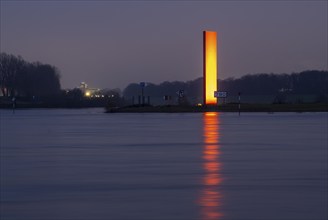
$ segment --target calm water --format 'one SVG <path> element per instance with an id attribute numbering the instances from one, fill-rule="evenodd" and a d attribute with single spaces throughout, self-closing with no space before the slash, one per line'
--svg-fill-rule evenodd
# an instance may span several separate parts
<path id="1" fill-rule="evenodd" d="M 327 220 L 327 126 L 328 113 L 246 113 L 238 117 L 237 113 L 177 114 L 104 114 L 102 109 L 64 110 L 44 110 L 21 110 L 14 113 L 1 109 L 1 220 L 96 220 L 100 219 L 123 220 L 244 220 Z"/>

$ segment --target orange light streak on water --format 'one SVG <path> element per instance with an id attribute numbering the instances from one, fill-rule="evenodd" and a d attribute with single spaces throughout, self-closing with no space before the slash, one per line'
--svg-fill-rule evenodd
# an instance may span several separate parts
<path id="1" fill-rule="evenodd" d="M 203 168 L 205 172 L 203 180 L 203 189 L 200 196 L 201 214 L 202 220 L 218 220 L 224 215 L 220 211 L 220 207 L 222 203 L 222 196 L 219 190 L 219 187 L 222 182 L 222 178 L 220 172 L 222 167 L 219 158 L 220 153 L 219 138 L 220 137 L 219 130 L 219 113 L 204 113 L 203 120 L 204 129 L 203 130 L 204 141 L 203 156 Z"/>

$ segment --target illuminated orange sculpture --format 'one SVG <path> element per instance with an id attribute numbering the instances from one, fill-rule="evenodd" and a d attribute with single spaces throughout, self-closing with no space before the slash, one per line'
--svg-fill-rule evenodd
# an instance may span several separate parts
<path id="1" fill-rule="evenodd" d="M 208 31 L 204 31 L 203 34 L 203 75 L 204 81 L 203 85 L 204 91 L 203 90 L 204 100 L 204 105 L 216 105 L 217 103 L 217 99 L 218 98 L 214 97 L 214 92 L 217 91 L 217 34 L 216 32 Z"/>

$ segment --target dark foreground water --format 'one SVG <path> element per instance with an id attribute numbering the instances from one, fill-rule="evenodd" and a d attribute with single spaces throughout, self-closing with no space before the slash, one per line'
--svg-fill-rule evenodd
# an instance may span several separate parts
<path id="1" fill-rule="evenodd" d="M 327 113 L 246 113 L 239 116 L 235 113 L 149 114 L 104 114 L 102 109 L 84 109 L 82 110 L 20 110 L 14 114 L 10 111 L 1 110 L 1 220 L 108 220 L 253 220 L 327 220 Z"/>

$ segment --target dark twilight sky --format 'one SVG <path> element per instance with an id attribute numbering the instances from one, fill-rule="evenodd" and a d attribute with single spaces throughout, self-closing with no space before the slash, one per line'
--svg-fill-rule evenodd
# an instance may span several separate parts
<path id="1" fill-rule="evenodd" d="M 129 83 L 143 81 L 157 83 L 178 80 L 185 81 L 194 79 L 202 76 L 202 30 L 218 31 L 218 70 L 219 78 L 237 77 L 251 73 L 288 73 L 312 69 L 327 70 L 327 1 L 242 1 L 85 1 L 1 1 L 1 52 L 19 55 L 29 61 L 38 61 L 51 64 L 60 69 L 62 88 L 71 88 L 79 85 L 84 80 L 90 87 L 107 88 L 125 88 Z"/>

